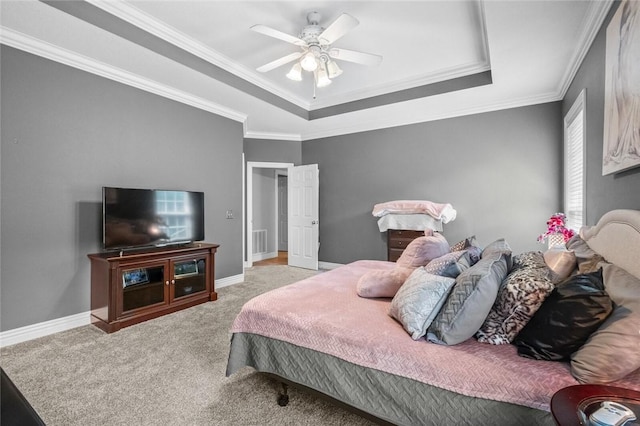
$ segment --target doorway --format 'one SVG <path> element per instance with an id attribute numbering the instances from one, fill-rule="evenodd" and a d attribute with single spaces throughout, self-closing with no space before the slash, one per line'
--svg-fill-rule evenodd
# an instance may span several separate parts
<path id="1" fill-rule="evenodd" d="M 246 162 L 246 210 L 244 214 L 246 233 L 244 260 L 245 267 L 268 264 L 288 264 L 288 239 L 287 186 L 288 180 L 287 169 L 295 165 L 290 163 Z"/>

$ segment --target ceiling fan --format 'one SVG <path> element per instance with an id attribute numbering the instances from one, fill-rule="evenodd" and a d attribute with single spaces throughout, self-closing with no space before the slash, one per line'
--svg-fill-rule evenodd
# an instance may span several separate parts
<path id="1" fill-rule="evenodd" d="M 370 66 L 379 64 L 383 56 L 333 47 L 332 44 L 358 25 L 360 21 L 345 12 L 324 29 L 319 23 L 322 16 L 317 12 L 310 12 L 307 16 L 307 24 L 301 31 L 298 37 L 290 35 L 264 25 L 255 25 L 249 28 L 259 33 L 282 40 L 300 47 L 300 51 L 281 57 L 256 69 L 260 72 L 267 72 L 291 62 L 296 61 L 291 69 L 287 74 L 288 78 L 301 82 L 303 70 L 314 73 L 314 87 L 323 87 L 331 84 L 331 79 L 340 75 L 342 71 L 334 60 L 340 60 Z"/>

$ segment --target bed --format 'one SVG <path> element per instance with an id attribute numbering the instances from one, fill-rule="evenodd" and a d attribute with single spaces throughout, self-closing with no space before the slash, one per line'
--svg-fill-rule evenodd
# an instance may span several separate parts
<path id="1" fill-rule="evenodd" d="M 515 345 L 491 345 L 472 338 L 455 345 L 438 345 L 423 339 L 413 340 L 400 323 L 388 315 L 391 298 L 360 298 L 355 290 L 359 279 L 370 270 L 392 270 L 396 264 L 382 261 L 361 260 L 263 294 L 246 303 L 233 323 L 227 377 L 245 366 L 282 378 L 284 382 L 302 385 L 368 414 L 381 422 L 403 425 L 430 424 L 554 424 L 549 408 L 551 397 L 559 389 L 580 383 L 573 377 L 569 362 L 541 361 L 518 356 Z M 590 248 L 605 259 L 640 279 L 640 211 L 616 210 L 605 214 L 596 226 L 583 229 L 580 235 Z M 640 391 L 640 369 L 610 384 Z"/>

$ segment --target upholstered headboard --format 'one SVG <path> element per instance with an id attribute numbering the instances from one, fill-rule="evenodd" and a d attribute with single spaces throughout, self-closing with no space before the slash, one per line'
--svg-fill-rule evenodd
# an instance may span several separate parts
<path id="1" fill-rule="evenodd" d="M 640 279 L 640 210 L 622 210 L 613 210 L 604 214 L 595 226 L 583 227 L 580 231 L 580 235 L 592 249 L 602 256 L 608 261 L 624 269 Z"/>

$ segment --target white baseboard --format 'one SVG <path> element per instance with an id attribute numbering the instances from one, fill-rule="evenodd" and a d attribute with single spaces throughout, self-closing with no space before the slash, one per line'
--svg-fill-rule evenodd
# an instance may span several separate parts
<path id="1" fill-rule="evenodd" d="M 68 316 L 35 324 L 22 327 L 6 331 L 0 333 L 0 347 L 4 347 L 56 333 L 91 324 L 90 316 L 91 311 L 81 313 Z"/>
<path id="2" fill-rule="evenodd" d="M 216 280 L 215 281 L 215 287 L 216 289 L 224 287 L 231 285 L 240 283 L 244 282 L 244 273 L 241 273 L 236 275 Z"/>
<path id="3" fill-rule="evenodd" d="M 278 257 L 278 253 L 277 251 L 275 252 L 261 253 L 257 253 L 252 255 L 252 261 L 255 262 L 268 259 L 276 258 Z"/>
<path id="4" fill-rule="evenodd" d="M 91 324 L 91 311 L 81 313 L 51 320 L 6 331 L 0 333 L 0 347 L 5 347 L 16 344 L 79 327 Z M 244 282 L 244 273 L 236 275 L 216 280 L 215 281 L 215 289 Z"/>

